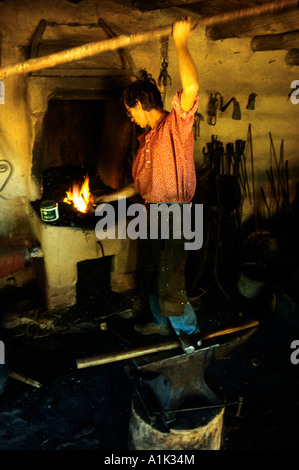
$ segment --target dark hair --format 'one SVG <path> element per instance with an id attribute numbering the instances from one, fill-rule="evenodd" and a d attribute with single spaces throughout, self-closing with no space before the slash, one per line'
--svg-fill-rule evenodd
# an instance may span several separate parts
<path id="1" fill-rule="evenodd" d="M 154 79 L 144 70 L 140 72 L 142 78 L 138 79 L 127 87 L 124 91 L 122 95 L 122 100 L 128 107 L 133 108 L 136 106 L 136 100 L 139 100 L 142 105 L 142 107 L 145 111 L 149 111 L 153 109 L 163 109 L 163 104 L 160 91 L 159 90 Z"/>

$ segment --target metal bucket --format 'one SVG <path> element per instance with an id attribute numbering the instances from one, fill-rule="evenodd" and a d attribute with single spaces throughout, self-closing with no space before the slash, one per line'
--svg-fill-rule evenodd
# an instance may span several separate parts
<path id="1" fill-rule="evenodd" d="M 239 277 L 237 284 L 237 287 L 240 294 L 249 299 L 254 299 L 260 294 L 267 283 L 266 281 L 258 279 L 259 275 L 258 277 L 257 273 L 255 277 L 254 272 L 257 271 L 257 267 L 255 263 L 248 263 L 243 265 L 240 272 Z"/>
<path id="2" fill-rule="evenodd" d="M 59 204 L 54 201 L 45 201 L 41 203 L 40 207 L 41 217 L 43 221 L 48 222 L 52 222 L 58 219 L 59 218 L 58 205 Z"/>

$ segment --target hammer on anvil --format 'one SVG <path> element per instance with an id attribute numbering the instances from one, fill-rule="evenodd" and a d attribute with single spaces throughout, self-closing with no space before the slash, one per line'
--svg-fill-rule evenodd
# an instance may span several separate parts
<path id="1" fill-rule="evenodd" d="M 221 400 L 217 393 L 207 384 L 205 377 L 206 370 L 211 363 L 222 358 L 230 353 L 234 349 L 244 343 L 253 333 L 257 329 L 253 327 L 247 331 L 221 343 L 217 337 L 212 340 L 213 344 L 205 345 L 202 342 L 202 347 L 190 354 L 179 354 L 168 357 L 161 357 L 161 353 L 155 356 L 149 356 L 134 360 L 138 371 L 145 374 L 142 381 L 147 385 L 158 401 L 162 410 L 167 411 L 173 411 L 190 404 L 193 406 L 206 404 L 213 405 L 219 404 Z M 152 378 L 146 378 L 147 373 L 154 373 Z"/>
<path id="2" fill-rule="evenodd" d="M 137 363 L 137 367 L 140 371 L 157 373 L 161 378 L 151 382 L 154 388 L 161 406 L 165 410 L 175 409 L 187 401 L 193 401 L 201 398 L 211 403 L 219 403 L 219 398 L 207 384 L 204 377 L 206 368 L 214 361 L 223 357 L 236 347 L 242 344 L 255 332 L 259 322 L 255 320 L 251 320 L 240 325 L 221 329 L 210 333 L 203 334 L 197 339 L 198 349 L 190 354 L 183 354 L 181 350 L 181 342 L 177 339 L 170 341 L 119 352 L 102 354 L 77 360 L 77 369 L 106 364 L 114 362 L 142 357 L 142 362 Z M 226 337 L 234 334 L 233 338 L 221 344 L 218 337 Z M 166 351 L 179 350 L 176 354 L 165 358 Z M 158 381 L 162 379 L 162 393 L 157 392 L 160 385 Z M 240 336 L 234 335 L 243 330 L 248 330 Z M 159 353 L 165 354 L 163 358 Z"/>

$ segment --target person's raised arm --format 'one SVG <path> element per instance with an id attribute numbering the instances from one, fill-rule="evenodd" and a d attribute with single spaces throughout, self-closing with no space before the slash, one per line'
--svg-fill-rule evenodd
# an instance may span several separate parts
<path id="1" fill-rule="evenodd" d="M 176 21 L 173 26 L 173 37 L 176 49 L 179 65 L 179 70 L 181 82 L 183 90 L 181 97 L 181 106 L 184 111 L 189 111 L 192 107 L 199 87 L 197 70 L 188 48 L 187 44 L 187 40 L 193 33 L 195 29 L 192 25 L 191 18 L 186 20 Z"/>

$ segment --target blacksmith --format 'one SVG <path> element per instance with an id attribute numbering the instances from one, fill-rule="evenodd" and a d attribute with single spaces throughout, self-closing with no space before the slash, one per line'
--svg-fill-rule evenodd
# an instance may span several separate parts
<path id="1" fill-rule="evenodd" d="M 189 204 L 194 194 L 196 186 L 196 179 L 193 152 L 194 147 L 193 130 L 194 117 L 198 103 L 198 79 L 196 67 L 187 46 L 187 40 L 194 32 L 190 19 L 188 19 L 175 22 L 173 26 L 173 36 L 179 64 L 179 70 L 182 88 L 175 95 L 172 102 L 173 107 L 170 112 L 164 110 L 160 92 L 152 78 L 147 76 L 132 83 L 124 92 L 123 99 L 127 114 L 135 124 L 146 130 L 139 138 L 139 148 L 133 163 L 132 172 L 134 183 L 105 197 L 95 199 L 94 203 L 114 201 L 120 196 L 132 197 L 137 194 L 141 195 L 149 211 L 151 204 L 167 204 L 169 208 L 172 203 Z M 135 330 L 142 334 L 154 334 L 169 335 L 172 326 L 178 335 L 182 331 L 188 335 L 198 333 L 197 318 L 191 305 L 186 296 L 185 283 L 185 268 L 188 253 L 184 249 L 184 239 L 171 239 L 167 240 L 147 240 L 146 246 L 141 248 L 140 266 L 146 268 L 145 283 L 148 292 L 150 308 L 153 315 L 153 322 L 141 325 L 135 325 Z"/>

